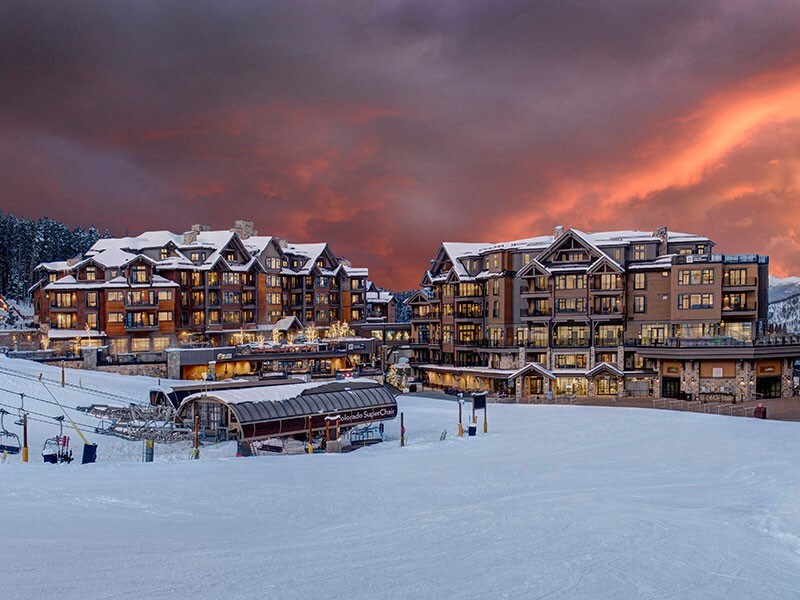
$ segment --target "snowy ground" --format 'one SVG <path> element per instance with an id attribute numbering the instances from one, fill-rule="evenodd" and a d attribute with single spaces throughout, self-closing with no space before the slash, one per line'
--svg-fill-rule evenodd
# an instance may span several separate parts
<path id="1" fill-rule="evenodd" d="M 45 439 L 59 434 L 59 427 L 53 417 L 65 414 L 75 422 L 90 442 L 98 444 L 98 461 L 141 461 L 142 444 L 94 433 L 95 428 L 102 422 L 76 408 L 80 406 L 88 406 L 94 403 L 125 406 L 131 403 L 149 404 L 149 389 L 165 388 L 170 384 L 170 380 L 138 376 L 125 376 L 111 373 L 73 369 L 65 369 L 65 387 L 61 387 L 61 368 L 20 359 L 10 359 L 0 354 L 0 407 L 9 412 L 4 421 L 5 427 L 22 438 L 22 428 L 14 423 L 18 419 L 23 400 L 25 409 L 29 414 L 29 444 L 31 461 L 41 461 L 40 455 Z M 177 444 L 162 453 L 161 459 L 190 458 L 189 444 Z M 80 438 L 64 418 L 64 434 L 70 436 L 75 456 L 80 456 L 82 445 Z M 7 462 L 21 462 L 21 455 L 7 457 Z"/>
<path id="2" fill-rule="evenodd" d="M 232 444 L 203 449 L 201 461 L 188 461 L 188 449 L 156 446 L 156 464 L 139 464 L 140 445 L 100 436 L 100 459 L 96 465 L 43 465 L 34 450 L 29 465 L 15 460 L 0 465 L 0 540 L 3 553 L 0 582 L 3 598 L 345 598 L 646 598 L 795 599 L 800 597 L 800 474 L 795 466 L 800 450 L 800 424 L 650 410 L 594 407 L 490 405 L 490 434 L 460 439 L 455 434 L 456 405 L 452 402 L 408 397 L 400 399 L 408 430 L 408 447 L 398 447 L 398 422 L 389 425 L 389 442 L 345 455 L 283 456 L 235 459 Z M 63 388 L 63 402 L 79 405 L 100 388 L 142 402 L 154 380 L 67 371 L 85 389 Z M 7 374 L 9 366 L 41 372 L 41 365 L 0 359 L 0 387 L 27 386 L 32 394 L 40 384 Z"/>

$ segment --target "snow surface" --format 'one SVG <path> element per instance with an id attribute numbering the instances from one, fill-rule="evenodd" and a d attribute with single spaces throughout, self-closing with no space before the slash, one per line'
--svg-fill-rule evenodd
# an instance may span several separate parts
<path id="1" fill-rule="evenodd" d="M 65 369 L 66 387 L 61 388 L 61 368 L 20 359 L 10 359 L 0 354 L 0 407 L 10 412 L 4 419 L 6 429 L 15 433 L 22 439 L 22 428 L 13 423 L 18 417 L 22 399 L 19 394 L 24 394 L 24 406 L 30 417 L 28 428 L 31 461 L 41 461 L 41 449 L 46 439 L 59 434 L 59 428 L 53 417 L 65 414 L 50 396 L 51 392 L 64 409 L 68 418 L 72 419 L 91 443 L 98 443 L 98 461 L 141 461 L 142 443 L 128 441 L 115 437 L 96 433 L 94 429 L 102 422 L 89 414 L 76 410 L 80 406 L 103 404 L 114 406 L 126 406 L 131 403 L 149 404 L 149 390 L 154 389 L 167 389 L 173 381 L 140 376 L 125 376 L 113 373 L 72 369 Z M 65 418 L 63 435 L 69 435 L 76 457 L 82 450 L 82 441 Z M 190 455 L 189 444 L 176 444 L 169 448 L 170 458 Z M 21 455 L 7 456 L 7 463 L 21 463 Z M 41 372 L 44 384 L 37 379 Z"/>
<path id="2" fill-rule="evenodd" d="M 540 598 L 599 599 L 649 598 L 792 599 L 800 598 L 800 474 L 794 465 L 800 449 L 799 424 L 652 410 L 566 406 L 489 405 L 489 435 L 455 437 L 456 403 L 403 396 L 409 445 L 399 448 L 397 420 L 389 425 L 389 442 L 345 455 L 275 456 L 256 458 L 211 458 L 205 448 L 201 460 L 144 464 L 100 462 L 94 465 L 0 464 L 3 551 L 2 591 L 7 598 L 415 598 Z"/>

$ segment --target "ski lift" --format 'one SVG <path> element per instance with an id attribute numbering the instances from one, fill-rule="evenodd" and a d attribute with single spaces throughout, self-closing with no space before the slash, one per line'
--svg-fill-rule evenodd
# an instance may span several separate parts
<path id="1" fill-rule="evenodd" d="M 6 414 L 10 414 L 4 409 L 0 409 L 0 453 L 6 453 L 14 455 L 20 453 L 21 447 L 19 436 L 15 433 L 6 430 L 3 420 Z"/>
<path id="2" fill-rule="evenodd" d="M 73 461 L 72 451 L 69 447 L 69 436 L 63 436 L 63 424 L 64 416 L 53 417 L 59 424 L 60 432 L 58 436 L 49 438 L 45 441 L 42 452 L 43 459 L 45 463 L 53 464 L 62 463 L 69 463 Z"/>

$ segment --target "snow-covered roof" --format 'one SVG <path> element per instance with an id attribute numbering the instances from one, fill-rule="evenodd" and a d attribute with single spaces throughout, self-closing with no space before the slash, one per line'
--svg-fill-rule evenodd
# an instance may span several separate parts
<path id="1" fill-rule="evenodd" d="M 665 254 L 667 255 L 662 255 L 651 261 L 630 263 L 627 267 L 631 270 L 640 270 L 657 269 L 662 270 L 671 267 L 674 254 Z"/>
<path id="2" fill-rule="evenodd" d="M 479 244 L 471 243 L 458 243 L 446 242 L 442 244 L 453 262 L 458 257 L 464 258 L 474 256 L 484 255 L 503 250 L 534 251 L 541 251 L 552 245 L 555 239 L 555 235 L 544 235 L 504 242 Z M 652 231 L 624 230 L 593 232 L 588 232 L 572 229 L 582 240 L 596 248 L 615 246 L 623 246 L 643 242 L 657 242 L 661 239 L 655 236 Z M 710 239 L 705 236 L 688 233 L 667 231 L 667 240 L 671 243 L 691 242 L 702 243 L 712 243 Z"/>
<path id="3" fill-rule="evenodd" d="M 350 267 L 346 265 L 342 265 L 342 268 L 349 277 L 365 277 L 369 276 L 369 272 L 368 268 Z"/>
<path id="4" fill-rule="evenodd" d="M 264 251 L 274 238 L 271 236 L 251 236 L 243 241 L 244 245 L 253 255 L 259 254 Z"/>
<path id="5" fill-rule="evenodd" d="M 70 261 L 52 261 L 50 262 L 43 262 L 38 265 L 37 269 L 41 268 L 50 271 L 66 271 L 71 269 Z"/>
<path id="6" fill-rule="evenodd" d="M 384 291 L 371 291 L 366 293 L 366 298 L 368 303 L 378 304 L 382 304 L 389 303 L 393 300 L 394 296 L 390 292 Z"/>
<path id="7" fill-rule="evenodd" d="M 302 383 L 296 383 L 268 386 L 257 386 L 259 387 L 219 390 L 213 390 L 213 396 L 230 404 L 246 402 L 263 402 L 268 401 L 272 402 L 291 399 L 301 395 L 306 391 L 330 385 L 331 381 L 314 381 Z M 196 394 L 186 398 L 188 400 L 203 394 Z M 373 380 L 353 380 L 357 381 L 365 381 L 377 383 Z"/>
<path id="8" fill-rule="evenodd" d="M 184 236 L 164 230 L 160 231 L 147 231 L 137 236 L 132 236 L 116 238 L 100 239 L 86 252 L 87 257 L 111 249 L 133 250 L 137 251 L 152 248 L 160 248 L 171 242 L 176 245 L 182 244 Z"/>

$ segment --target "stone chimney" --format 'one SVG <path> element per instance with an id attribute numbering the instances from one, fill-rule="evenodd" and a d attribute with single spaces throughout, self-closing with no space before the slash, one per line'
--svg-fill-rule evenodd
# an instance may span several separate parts
<path id="1" fill-rule="evenodd" d="M 281 248 L 286 248 L 288 247 L 288 243 L 286 239 L 280 238 L 275 238 L 275 240 Z"/>
<path id="2" fill-rule="evenodd" d="M 653 236 L 659 239 L 660 241 L 658 254 L 661 255 L 666 254 L 668 249 L 668 226 L 663 226 L 658 228 L 653 232 Z"/>
<path id="3" fill-rule="evenodd" d="M 197 241 L 197 237 L 200 232 L 209 231 L 211 230 L 211 226 L 207 224 L 192 224 L 190 230 L 183 233 L 183 243 L 187 245 L 193 244 Z"/>
<path id="4" fill-rule="evenodd" d="M 257 231 L 254 228 L 254 222 L 251 220 L 234 220 L 234 226 L 229 230 L 237 233 L 241 239 L 245 240 L 252 236 L 257 235 Z"/>
<path id="5" fill-rule="evenodd" d="M 348 267 L 352 267 L 352 262 L 348 259 L 345 257 L 340 257 L 337 259 L 339 264 Z"/>
<path id="6" fill-rule="evenodd" d="M 561 237 L 564 233 L 564 227 L 563 225 L 559 225 L 554 227 L 554 240 L 555 240 Z"/>

